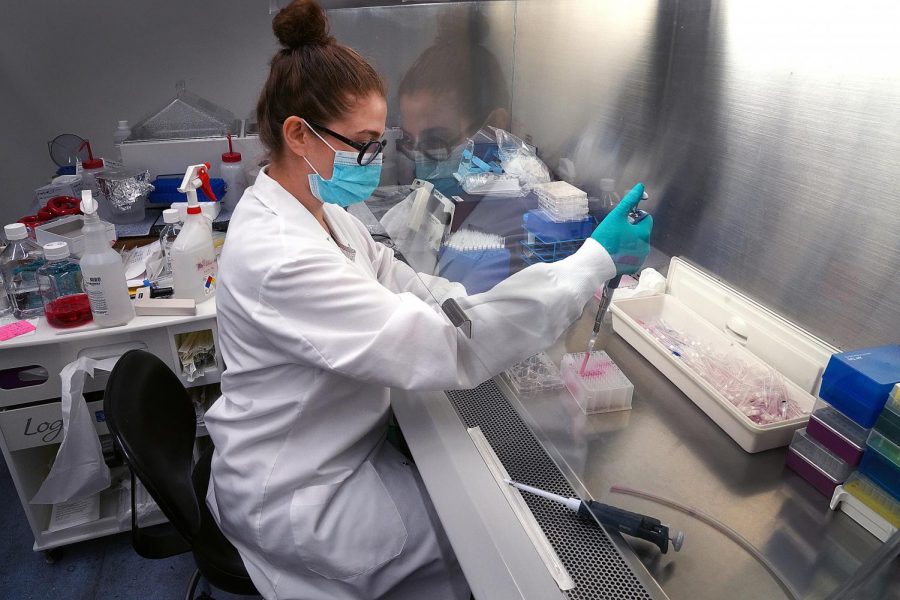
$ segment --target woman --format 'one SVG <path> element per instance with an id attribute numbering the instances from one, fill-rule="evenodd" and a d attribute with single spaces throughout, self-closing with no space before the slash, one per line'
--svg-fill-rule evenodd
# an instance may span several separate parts
<path id="1" fill-rule="evenodd" d="M 414 467 L 385 442 L 390 388 L 443 389 L 473 386 L 538 350 L 575 319 L 594 290 L 617 269 L 602 244 L 589 240 L 575 255 L 558 263 L 528 268 L 483 294 L 457 298 L 474 322 L 476 336 L 465 342 L 441 313 L 415 273 L 369 236 L 366 228 L 341 207 L 365 199 L 377 184 L 386 111 L 384 83 L 358 54 L 329 37 L 325 14 L 312 0 L 296 0 L 277 14 L 272 27 L 284 48 L 276 54 L 258 105 L 260 135 L 271 154 L 271 163 L 245 193 L 232 218 L 220 265 L 220 285 L 217 295 L 219 338 L 227 369 L 222 378 L 222 395 L 205 416 L 215 447 L 208 503 L 224 534 L 235 544 L 257 588 L 267 599 L 468 599 L 467 587 Z M 630 227 L 623 212 L 594 234 L 612 252 L 624 244 L 646 245 L 650 227 Z"/>
<path id="2" fill-rule="evenodd" d="M 506 76 L 497 58 L 483 43 L 489 29 L 481 12 L 466 6 L 449 12 L 440 19 L 434 43 L 421 54 L 401 79 L 398 90 L 402 137 L 397 143 L 400 151 L 415 163 L 415 178 L 429 180 L 439 191 L 448 196 L 461 193 L 462 189 L 453 175 L 458 169 L 467 140 L 483 128 L 490 126 L 508 130 L 510 102 Z"/>

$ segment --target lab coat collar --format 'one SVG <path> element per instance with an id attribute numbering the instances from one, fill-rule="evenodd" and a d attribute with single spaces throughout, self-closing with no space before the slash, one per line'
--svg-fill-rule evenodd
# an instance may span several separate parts
<path id="1" fill-rule="evenodd" d="M 323 237 L 328 237 L 316 219 L 300 201 L 267 174 L 267 166 L 259 172 L 254 184 L 254 193 L 261 202 L 278 215 L 284 217 L 290 222 L 306 227 L 316 227 L 323 233 Z"/>
<path id="2" fill-rule="evenodd" d="M 312 213 L 294 196 L 267 174 L 267 166 L 260 170 L 254 185 L 254 192 L 261 202 L 278 215 L 305 229 L 310 229 L 314 236 L 328 241 L 329 236 Z M 347 242 L 348 237 L 334 211 L 343 212 L 343 209 L 334 205 L 325 204 L 325 217 L 336 238 L 334 242 L 340 251 L 353 262 L 356 252 Z"/>

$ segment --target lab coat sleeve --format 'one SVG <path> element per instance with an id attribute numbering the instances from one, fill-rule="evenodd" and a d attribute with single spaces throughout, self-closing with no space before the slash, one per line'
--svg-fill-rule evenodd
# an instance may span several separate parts
<path id="1" fill-rule="evenodd" d="M 597 287 L 616 270 L 604 248 L 589 239 L 577 253 L 559 262 L 528 267 L 484 293 L 457 299 L 473 321 L 474 337 L 467 340 L 435 306 L 408 292 L 396 293 L 366 275 L 354 265 L 329 252 L 310 252 L 276 262 L 264 278 L 254 318 L 277 349 L 290 359 L 372 383 L 404 389 L 445 389 L 473 387 L 551 343 L 581 312 L 585 303 Z"/>
<path id="2" fill-rule="evenodd" d="M 452 282 L 442 277 L 417 272 L 407 264 L 397 258 L 393 250 L 385 245 L 370 239 L 369 254 L 376 271 L 378 281 L 390 290 L 397 293 L 408 292 L 427 302 L 434 300 L 438 305 L 448 298 L 456 298 L 467 295 L 466 288 L 458 282 Z"/>

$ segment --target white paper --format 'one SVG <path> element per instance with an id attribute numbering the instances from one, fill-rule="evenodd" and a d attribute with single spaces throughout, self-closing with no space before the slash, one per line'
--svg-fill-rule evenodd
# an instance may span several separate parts
<path id="1" fill-rule="evenodd" d="M 53 505 L 48 529 L 52 532 L 58 531 L 97 520 L 99 519 L 100 503 L 100 498 L 99 494 L 95 494 L 82 499 L 68 502 L 58 503 Z"/>
<path id="2" fill-rule="evenodd" d="M 146 272 L 147 259 L 156 254 L 161 252 L 161 246 L 158 240 L 147 245 L 134 248 L 129 255 L 125 267 L 126 280 L 142 279 L 142 275 Z"/>

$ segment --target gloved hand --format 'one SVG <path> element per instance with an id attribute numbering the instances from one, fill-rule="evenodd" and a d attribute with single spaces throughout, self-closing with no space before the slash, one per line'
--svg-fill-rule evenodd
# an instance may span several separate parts
<path id="1" fill-rule="evenodd" d="M 632 274 L 638 271 L 643 264 L 650 251 L 649 241 L 653 223 L 652 218 L 649 214 L 637 224 L 631 224 L 628 219 L 629 212 L 636 207 L 642 198 L 644 187 L 643 183 L 638 183 L 601 222 L 590 236 L 605 248 L 612 258 L 617 270 L 617 275 Z"/>

